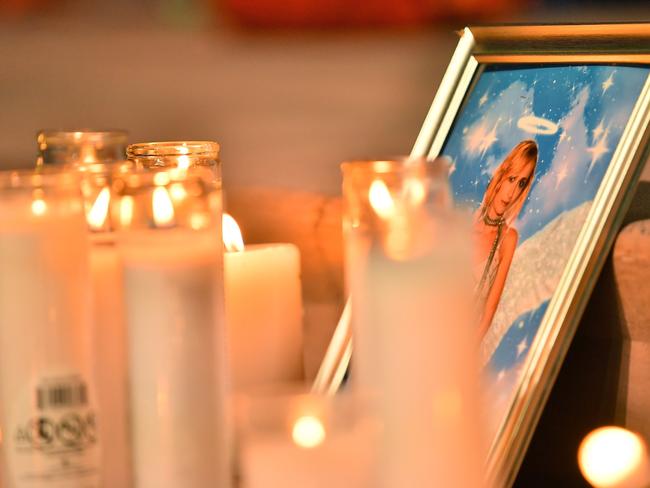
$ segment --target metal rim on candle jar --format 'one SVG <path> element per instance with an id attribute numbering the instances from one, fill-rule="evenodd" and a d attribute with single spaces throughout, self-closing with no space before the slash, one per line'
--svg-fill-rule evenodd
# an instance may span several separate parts
<path id="1" fill-rule="evenodd" d="M 218 159 L 220 147 L 218 143 L 213 141 L 164 141 L 162 142 L 149 142 L 132 144 L 127 147 L 127 156 L 130 158 L 155 157 L 193 156 L 214 159 Z"/>
<path id="2" fill-rule="evenodd" d="M 95 129 L 42 129 L 37 134 L 37 140 L 40 150 L 45 150 L 48 145 L 57 144 L 62 144 L 85 143 L 100 146 L 110 144 L 122 144 L 126 146 L 128 138 L 128 132 L 124 130 L 118 129 L 94 130 Z"/>
<path id="3" fill-rule="evenodd" d="M 127 157 L 137 165 L 145 169 L 164 168 L 173 168 L 186 169 L 192 167 L 205 167 L 211 170 L 215 179 L 220 179 L 219 143 L 211 141 L 163 141 L 132 144 L 127 149 Z"/>

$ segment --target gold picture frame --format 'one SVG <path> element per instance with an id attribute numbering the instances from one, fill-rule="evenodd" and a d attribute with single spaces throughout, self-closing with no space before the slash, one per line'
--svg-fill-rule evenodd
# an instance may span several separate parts
<path id="1" fill-rule="evenodd" d="M 412 150 L 413 156 L 434 158 L 440 156 L 455 124 L 484 71 L 496 66 L 516 69 L 542 67 L 585 68 L 585 72 L 594 67 L 636 67 L 649 70 L 640 74 L 639 92 L 630 107 L 629 115 L 621 127 L 616 145 L 608 148 L 609 161 L 597 183 L 584 220 L 580 225 L 576 242 L 571 249 L 556 286 L 545 306 L 522 365 L 507 412 L 495 433 L 487 461 L 487 481 L 500 486 L 510 486 L 513 482 L 588 299 L 633 194 L 633 190 L 648 155 L 650 136 L 650 23 L 622 23 L 618 24 L 522 25 L 466 28 L 459 33 L 460 39 Z M 349 308 L 346 307 L 315 382 L 313 390 L 332 393 L 338 389 L 348 365 L 352 351 Z M 603 95 L 610 86 L 603 85 Z"/>

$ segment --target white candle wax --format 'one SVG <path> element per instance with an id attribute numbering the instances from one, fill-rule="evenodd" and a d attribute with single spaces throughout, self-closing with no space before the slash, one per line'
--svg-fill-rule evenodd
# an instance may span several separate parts
<path id="1" fill-rule="evenodd" d="M 0 346 L 0 426 L 2 431 L 3 485 L 23 488 L 67 488 L 100 486 L 98 437 L 95 427 L 94 389 L 91 379 L 89 323 L 90 316 L 87 233 L 80 202 L 56 194 L 53 199 L 0 198 Z"/>
<path id="2" fill-rule="evenodd" d="M 92 280 L 93 304 L 93 336 L 94 366 L 97 389 L 98 409 L 100 422 L 98 426 L 103 442 L 104 448 L 102 452 L 102 478 L 104 486 L 128 488 L 131 484 L 130 449 L 127 416 L 127 368 L 126 331 L 124 321 L 122 266 L 116 246 L 110 236 L 101 234 L 92 236 L 90 254 L 90 265 Z"/>
<path id="3" fill-rule="evenodd" d="M 459 255 L 454 255 L 452 246 L 413 258 L 398 260 L 390 258 L 377 246 L 367 250 L 363 239 L 351 243 L 348 249 L 348 270 L 352 279 L 352 295 L 354 338 L 354 354 L 351 379 L 356 389 L 378 393 L 377 412 L 384 426 L 382 439 L 378 446 L 378 462 L 372 486 L 383 487 L 408 486 L 436 486 L 473 487 L 480 486 L 482 481 L 482 457 L 476 374 L 477 368 L 473 359 L 474 342 L 467 323 L 461 316 L 469 309 L 463 301 L 462 262 Z"/>
<path id="4" fill-rule="evenodd" d="M 225 350 L 222 311 L 222 273 L 221 250 L 213 230 L 206 232 L 178 230 L 136 231 L 122 242 L 129 351 L 131 425 L 133 445 L 133 466 L 135 486 L 144 488 L 229 486 L 225 400 Z"/>
<path id="5" fill-rule="evenodd" d="M 291 244 L 248 245 L 244 251 L 224 253 L 225 277 L 225 299 L 233 380 L 234 387 L 239 390 L 266 384 L 302 380 L 303 370 L 302 310 L 300 280 L 300 256 L 298 248 Z"/>

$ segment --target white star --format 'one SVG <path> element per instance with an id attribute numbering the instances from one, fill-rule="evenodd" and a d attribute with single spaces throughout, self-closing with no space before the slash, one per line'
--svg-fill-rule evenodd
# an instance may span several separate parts
<path id="1" fill-rule="evenodd" d="M 593 139 L 591 140 L 596 140 L 600 137 L 604 130 L 604 124 L 602 119 L 601 121 L 597 127 L 592 131 L 593 135 Z"/>
<path id="2" fill-rule="evenodd" d="M 523 328 L 525 324 L 523 320 L 519 321 L 519 322 L 517 326 L 520 330 L 521 329 Z"/>
<path id="3" fill-rule="evenodd" d="M 517 346 L 517 357 L 521 356 L 524 352 L 528 346 L 527 342 L 525 337 Z"/>
<path id="4" fill-rule="evenodd" d="M 608 78 L 602 83 L 603 94 L 614 84 L 613 79 L 614 72 L 612 72 Z"/>
<path id="5" fill-rule="evenodd" d="M 479 100 L 479 107 L 480 107 L 486 103 L 488 99 L 488 96 L 486 92 Z"/>
<path id="6" fill-rule="evenodd" d="M 586 148 L 587 152 L 591 153 L 592 157 L 588 170 L 589 174 L 595 164 L 605 153 L 609 152 L 609 149 L 607 145 L 608 130 L 606 129 L 604 133 L 597 143 L 592 147 Z"/>
<path id="7" fill-rule="evenodd" d="M 468 127 L 464 127 L 462 131 L 463 134 L 466 134 L 468 131 Z"/>
<path id="8" fill-rule="evenodd" d="M 500 370 L 497 374 L 497 382 L 502 381 L 505 376 L 505 370 Z"/>

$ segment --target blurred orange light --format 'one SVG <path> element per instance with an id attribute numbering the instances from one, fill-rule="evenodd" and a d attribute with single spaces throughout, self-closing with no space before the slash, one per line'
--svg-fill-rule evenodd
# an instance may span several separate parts
<path id="1" fill-rule="evenodd" d="M 609 426 L 596 429 L 586 436 L 579 447 L 578 460 L 581 472 L 587 481 L 595 487 L 639 488 L 647 487 L 650 482 L 647 448 L 644 441 L 636 434 L 620 427 Z"/>
<path id="2" fill-rule="evenodd" d="M 300 447 L 310 449 L 318 446 L 324 442 L 326 436 L 325 429 L 321 421 L 316 416 L 307 415 L 299 418 L 294 422 L 292 433 L 292 437 L 295 443 Z"/>

